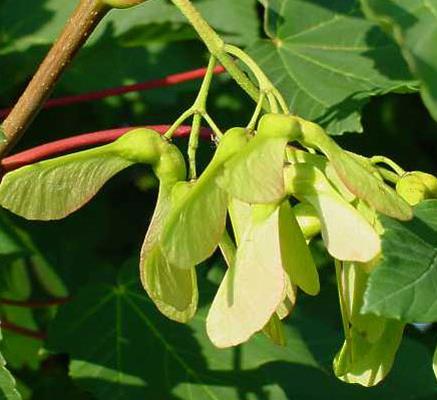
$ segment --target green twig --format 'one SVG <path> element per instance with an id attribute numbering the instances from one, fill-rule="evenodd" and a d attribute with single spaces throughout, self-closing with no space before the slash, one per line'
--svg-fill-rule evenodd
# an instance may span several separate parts
<path id="1" fill-rule="evenodd" d="M 259 97 L 259 91 L 258 89 L 249 78 L 237 65 L 229 54 L 224 51 L 224 42 L 214 30 L 210 26 L 192 4 L 190 0 L 172 0 L 173 4 L 178 7 L 197 32 L 211 54 L 219 61 L 232 77 L 243 89 L 251 98 L 257 101 Z"/>
<path id="2" fill-rule="evenodd" d="M 260 91 L 268 95 L 269 97 L 270 93 L 278 102 L 283 112 L 287 114 L 289 113 L 288 107 L 282 95 L 276 88 L 270 80 L 254 60 L 245 52 L 241 49 L 235 46 L 231 45 L 225 45 L 224 49 L 228 53 L 232 55 L 244 63 L 255 76 L 257 80 L 259 85 Z"/>
<path id="3" fill-rule="evenodd" d="M 405 170 L 392 160 L 390 158 L 383 156 L 374 156 L 369 159 L 372 164 L 376 164 L 381 163 L 385 164 L 391 168 L 395 171 L 397 175 L 401 176 L 405 174 Z"/>
<path id="4" fill-rule="evenodd" d="M 378 172 L 384 180 L 385 180 L 394 184 L 398 184 L 396 183 L 400 180 L 401 176 L 393 172 L 381 167 L 376 167 Z"/>
<path id="5" fill-rule="evenodd" d="M 262 110 L 262 108 L 265 98 L 266 97 L 264 93 L 261 93 L 257 105 L 250 121 L 247 126 L 247 131 L 252 132 L 255 130 L 256 124 Z"/>
<path id="6" fill-rule="evenodd" d="M 195 180 L 197 177 L 196 154 L 198 146 L 200 129 L 201 129 L 201 123 L 202 117 L 199 113 L 195 113 L 193 117 L 193 121 L 189 139 L 188 149 L 189 171 L 189 180 Z"/>

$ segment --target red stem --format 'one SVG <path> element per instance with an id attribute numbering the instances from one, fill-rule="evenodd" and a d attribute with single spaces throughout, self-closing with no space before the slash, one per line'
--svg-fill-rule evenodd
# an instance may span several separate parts
<path id="1" fill-rule="evenodd" d="M 125 127 L 121 128 L 101 131 L 79 135 L 41 145 L 5 158 L 1 160 L 0 164 L 4 172 L 11 171 L 23 166 L 48 158 L 83 148 L 110 143 L 129 131 L 139 127 Z M 187 137 L 191 130 L 191 126 L 180 126 L 173 137 Z M 153 125 L 145 127 L 152 128 L 163 135 L 168 129 L 170 125 Z M 206 139 L 211 137 L 212 131 L 207 128 L 202 128 L 201 132 L 201 136 Z"/>
<path id="2" fill-rule="evenodd" d="M 63 298 L 57 298 L 46 300 L 39 300 L 23 301 L 0 298 L 0 304 L 10 306 L 30 308 L 42 308 L 55 306 L 64 304 L 70 301 L 72 299 L 69 297 L 65 297 Z"/>
<path id="3" fill-rule="evenodd" d="M 7 330 L 8 330 L 17 334 L 32 338 L 39 340 L 45 340 L 46 338 L 46 333 L 41 331 L 37 331 L 23 327 L 17 325 L 4 319 L 2 319 L 0 325 L 2 329 Z"/>
<path id="4" fill-rule="evenodd" d="M 198 79 L 204 77 L 207 69 L 205 68 L 200 68 L 195 70 L 169 75 L 164 78 L 113 88 L 92 92 L 52 99 L 45 102 L 43 108 L 47 109 L 102 99 L 107 97 L 116 96 L 132 92 L 149 90 L 162 87 L 166 87 L 176 85 L 181 83 Z M 6 117 L 13 108 L 0 109 L 0 118 Z M 214 71 L 215 74 L 221 74 L 226 70 L 221 66 L 217 66 Z"/>

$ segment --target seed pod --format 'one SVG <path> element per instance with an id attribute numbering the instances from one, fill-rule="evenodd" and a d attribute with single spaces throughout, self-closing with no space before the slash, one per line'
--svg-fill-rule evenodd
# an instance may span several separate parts
<path id="1" fill-rule="evenodd" d="M 418 171 L 415 171 L 407 173 L 401 177 L 396 186 L 396 190 L 399 195 L 411 205 L 415 205 L 424 200 L 437 197 L 437 178 L 433 175 Z"/>

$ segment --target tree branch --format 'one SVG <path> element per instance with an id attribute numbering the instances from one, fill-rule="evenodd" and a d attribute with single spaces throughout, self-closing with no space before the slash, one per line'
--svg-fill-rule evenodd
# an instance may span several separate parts
<path id="1" fill-rule="evenodd" d="M 13 145 L 18 141 L 35 117 L 43 104 L 50 94 L 61 75 L 91 33 L 110 8 L 99 0 L 81 0 L 78 6 L 66 25 L 60 36 L 49 52 L 36 73 L 20 98 L 2 125 L 3 130 L 6 136 L 6 141 L 0 144 L 0 155 L 10 150 Z"/>

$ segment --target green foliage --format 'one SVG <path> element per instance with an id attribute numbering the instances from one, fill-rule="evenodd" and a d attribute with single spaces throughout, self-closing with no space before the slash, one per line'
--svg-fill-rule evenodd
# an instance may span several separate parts
<path id="1" fill-rule="evenodd" d="M 415 77 L 420 81 L 422 99 L 435 120 L 437 117 L 437 50 L 435 44 L 437 40 L 437 2 L 433 0 L 423 2 L 423 6 L 417 7 L 417 1 L 411 0 L 404 1 L 396 0 L 387 1 L 369 0 L 361 0 L 364 12 L 379 24 L 384 31 L 388 32 L 399 45 L 406 61 Z"/>
<path id="2" fill-rule="evenodd" d="M 426 200 L 414 208 L 415 217 L 412 221 L 404 223 L 386 218 L 381 218 L 384 229 L 382 240 L 382 248 L 383 258 L 377 269 L 373 272 L 369 280 L 369 286 L 366 292 L 363 311 L 407 322 L 421 322 L 436 321 L 437 315 L 433 294 L 436 276 L 436 267 L 435 250 L 437 245 L 436 238 L 437 222 L 436 218 L 437 200 Z"/>
<path id="3" fill-rule="evenodd" d="M 18 392 L 16 388 L 16 383 L 13 377 L 7 369 L 6 367 L 6 363 L 2 355 L 0 353 L 0 400 L 21 400 L 22 398 Z"/>
<path id="4" fill-rule="evenodd" d="M 47 133 L 56 119 L 58 133 L 116 125 L 175 122 L 163 139 L 154 131 L 135 130 L 110 145 L 41 162 L 6 174 L 0 186 L 0 204 L 29 219 L 59 219 L 74 212 L 96 194 L 95 202 L 67 220 L 48 225 L 11 218 L 5 212 L 0 214 L 0 319 L 33 331 L 49 330 L 48 343 L 6 329 L 0 350 L 20 380 L 18 387 L 24 398 L 45 399 L 53 396 L 78 399 L 245 399 L 351 399 L 384 398 L 433 400 L 437 394 L 435 383 L 436 360 L 434 331 L 419 334 L 406 323 L 437 321 L 434 303 L 435 208 L 437 193 L 435 176 L 415 170 L 427 162 L 425 150 L 413 158 L 410 146 L 401 159 L 414 171 L 406 172 L 387 157 L 365 157 L 344 150 L 327 135 L 361 130 L 361 111 L 372 96 L 420 90 L 426 104 L 435 117 L 435 0 L 418 9 L 411 1 L 379 1 L 263 0 L 265 15 L 257 15 L 256 0 L 201 0 L 192 2 L 226 42 L 247 46 L 255 61 L 238 48 L 222 45 L 196 13 L 186 13 L 198 32 L 168 0 L 150 0 L 128 11 L 114 10 L 105 17 L 60 83 L 58 93 L 98 89 L 155 78 L 203 65 L 204 48 L 196 39 L 199 32 L 218 62 L 235 55 L 260 88 L 256 107 L 222 76 L 216 86 L 206 77 L 198 99 L 191 108 L 194 118 L 187 151 L 191 182 L 187 181 L 186 160 L 171 137 L 177 125 L 189 123 L 178 115 L 192 101 L 197 84 L 110 99 L 103 103 L 44 113 L 32 129 Z M 6 106 L 15 97 L 75 6 L 75 2 L 0 0 L 0 63 L 3 77 L 0 99 Z M 414 103 L 395 114 L 397 95 L 372 101 L 365 120 L 366 134 L 357 146 L 361 154 L 390 151 L 394 155 L 403 139 L 421 143 L 425 131 L 430 144 L 436 129 Z M 21 302 L 72 295 L 69 305 L 33 310 L 8 304 L 4 299 Z M 151 177 L 144 165 L 131 168 L 108 182 L 115 174 L 137 163 L 150 165 L 160 189 L 143 194 L 145 176 Z M 198 144 L 199 120 L 210 124 L 217 147 Z M 231 76 L 256 99 L 257 91 L 229 58 Z M 1 358 L 0 389 L 15 397 L 14 383 Z M 146 295 L 139 285 L 137 268 L 123 263 L 137 253 L 141 239 L 140 276 Z M 398 114 L 426 121 L 408 128 Z M 226 270 L 214 252 L 219 247 L 228 266 Z M 338 284 L 335 289 L 331 257 L 335 259 Z M 378 387 L 365 390 L 342 382 Z M 343 321 L 344 344 L 340 330 L 339 310 Z M 247 126 L 220 133 L 230 126 Z M 261 116 L 267 105 L 272 112 Z M 337 138 L 345 144 L 353 138 Z"/>
<path id="5" fill-rule="evenodd" d="M 365 19 L 360 10 L 358 0 L 344 1 L 340 0 L 327 2 L 316 0 L 272 0 L 263 2 L 266 6 L 266 32 L 269 37 L 258 42 L 249 50 L 263 69 L 287 98 L 291 109 L 303 118 L 319 122 L 332 134 L 338 134 L 350 131 L 362 131 L 360 120 L 360 110 L 371 96 L 393 91 L 407 90 L 413 83 L 412 78 L 397 46 L 372 22 Z"/>

